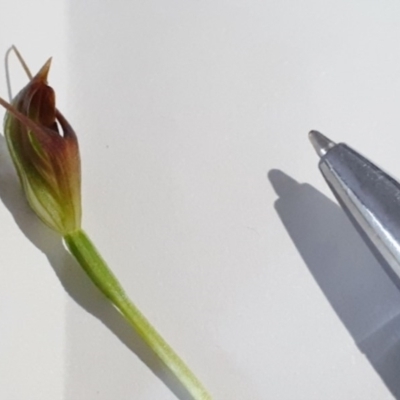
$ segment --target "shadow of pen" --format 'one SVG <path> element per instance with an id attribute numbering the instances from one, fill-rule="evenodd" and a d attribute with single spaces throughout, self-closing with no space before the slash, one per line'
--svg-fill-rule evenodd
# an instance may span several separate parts
<path id="1" fill-rule="evenodd" d="M 385 273 L 381 265 L 374 257 L 340 207 L 308 184 L 300 184 L 280 170 L 270 170 L 268 177 L 279 198 L 275 203 L 275 208 L 293 242 L 317 283 L 359 348 L 365 355 L 388 388 L 396 398 L 400 398 L 400 292 Z"/>

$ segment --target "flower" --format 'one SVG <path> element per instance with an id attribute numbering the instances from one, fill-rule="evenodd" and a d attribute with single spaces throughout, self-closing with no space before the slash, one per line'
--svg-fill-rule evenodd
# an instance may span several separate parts
<path id="1" fill-rule="evenodd" d="M 7 110 L 4 122 L 5 136 L 10 153 L 29 204 L 41 220 L 51 228 L 63 235 L 81 229 L 81 178 L 79 149 L 76 135 L 72 128 L 56 107 L 54 90 L 47 83 L 47 78 L 51 62 L 51 58 L 20 92 L 13 100 L 11 104 L 0 98 L 0 104 Z"/>
<path id="2" fill-rule="evenodd" d="M 0 104 L 7 110 L 4 125 L 7 144 L 29 204 L 43 222 L 63 236 L 64 243 L 92 281 L 120 312 L 143 340 L 153 351 L 193 398 L 193 400 L 211 400 L 211 397 L 198 379 L 131 301 L 119 282 L 81 226 L 80 171 L 80 159 L 77 138 L 69 123 L 55 107 L 55 94 L 52 88 L 47 85 L 47 77 L 50 66 L 50 59 L 21 91 L 10 104 L 0 97 Z M 29 77 L 32 75 L 14 45 L 12 48 L 21 62 Z"/>

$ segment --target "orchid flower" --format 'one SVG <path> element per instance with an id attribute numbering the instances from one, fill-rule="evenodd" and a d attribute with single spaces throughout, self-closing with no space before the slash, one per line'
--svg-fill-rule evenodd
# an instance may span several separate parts
<path id="1" fill-rule="evenodd" d="M 81 177 L 79 148 L 76 134 L 68 122 L 56 107 L 55 92 L 47 83 L 51 60 L 47 61 L 35 76 L 31 75 L 17 49 L 12 47 L 31 80 L 15 97 L 10 104 L 0 97 L 0 105 L 6 109 L 4 128 L 7 145 L 20 180 L 24 193 L 31 208 L 46 225 L 60 234 L 69 250 L 96 286 L 112 303 L 147 344 L 189 392 L 195 400 L 211 400 L 211 397 L 201 383 L 160 335 L 128 297 L 119 282 L 81 226 Z"/>

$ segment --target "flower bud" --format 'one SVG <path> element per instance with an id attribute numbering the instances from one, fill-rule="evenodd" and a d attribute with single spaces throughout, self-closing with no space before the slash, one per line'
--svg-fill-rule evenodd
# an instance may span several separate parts
<path id="1" fill-rule="evenodd" d="M 50 66 L 50 59 L 13 100 L 11 105 L 0 98 L 0 103 L 7 111 L 5 116 L 4 127 L 7 144 L 25 194 L 31 207 L 42 221 L 51 228 L 63 235 L 78 230 L 81 224 L 80 163 L 79 149 L 76 134 L 61 113 L 56 109 L 55 100 L 55 94 L 52 88 L 47 85 L 47 77 Z"/>

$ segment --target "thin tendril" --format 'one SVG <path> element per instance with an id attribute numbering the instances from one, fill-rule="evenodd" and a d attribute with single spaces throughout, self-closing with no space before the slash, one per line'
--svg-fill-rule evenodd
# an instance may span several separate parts
<path id="1" fill-rule="evenodd" d="M 30 81 L 33 77 L 27 65 L 22 56 L 14 44 L 7 50 L 5 57 L 5 69 L 7 88 L 8 93 L 9 101 L 12 101 L 12 97 L 11 82 L 9 70 L 9 56 L 12 50 L 14 52 L 22 66 Z"/>

